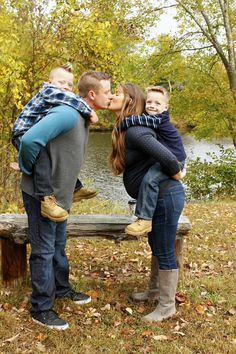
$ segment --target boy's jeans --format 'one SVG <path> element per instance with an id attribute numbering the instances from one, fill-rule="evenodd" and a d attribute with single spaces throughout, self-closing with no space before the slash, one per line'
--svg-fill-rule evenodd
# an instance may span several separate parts
<path id="1" fill-rule="evenodd" d="M 45 196 L 53 195 L 54 193 L 52 186 L 51 169 L 51 161 L 47 151 L 46 148 L 41 148 L 40 152 L 35 163 L 33 172 L 34 184 L 35 194 L 38 198 L 42 198 Z M 15 139 L 12 142 L 18 151 L 20 146 L 22 136 L 20 136 Z M 79 179 L 77 179 L 76 186 L 76 190 L 79 190 L 83 186 Z"/>
<path id="2" fill-rule="evenodd" d="M 169 178 L 163 171 L 159 163 L 156 163 L 152 166 L 151 166 L 145 175 L 140 186 L 135 212 L 136 216 L 141 219 L 152 220 L 154 213 L 157 203 L 159 192 L 159 184 L 163 181 Z M 183 169 L 184 166 L 184 162 L 179 163 Z"/>
<path id="3" fill-rule="evenodd" d="M 53 192 L 51 176 L 51 161 L 46 149 L 47 148 L 41 148 L 40 152 L 35 163 L 33 173 L 34 182 L 35 196 L 41 198 L 45 196 L 51 195 L 55 192 Z M 17 138 L 12 141 L 13 144 L 19 152 L 19 150 L 22 136 L 18 136 Z"/>
<path id="4" fill-rule="evenodd" d="M 31 248 L 30 263 L 32 290 L 31 302 L 32 306 L 32 312 L 37 312 L 51 309 L 53 306 L 55 297 L 64 295 L 70 289 L 69 280 L 69 264 L 65 253 L 66 237 L 66 228 L 67 222 L 54 222 L 42 217 L 40 210 L 40 201 L 22 191 L 22 193 L 25 209 L 28 217 L 29 237 Z"/>

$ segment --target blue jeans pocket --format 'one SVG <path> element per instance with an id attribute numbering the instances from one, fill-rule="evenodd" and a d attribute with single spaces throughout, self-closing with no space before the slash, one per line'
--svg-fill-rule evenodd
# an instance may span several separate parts
<path id="1" fill-rule="evenodd" d="M 185 200 L 185 196 L 182 190 L 181 191 L 171 192 L 171 198 L 173 205 L 173 210 L 178 213 L 181 213 L 183 209 Z"/>

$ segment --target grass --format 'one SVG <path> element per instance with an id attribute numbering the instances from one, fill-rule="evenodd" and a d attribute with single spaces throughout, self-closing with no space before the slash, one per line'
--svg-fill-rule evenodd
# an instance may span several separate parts
<path id="1" fill-rule="evenodd" d="M 179 285 L 177 297 L 177 313 L 175 317 L 162 323 L 144 323 L 141 316 L 150 312 L 156 305 L 145 303 L 134 303 L 129 296 L 134 289 L 144 289 L 147 283 L 149 270 L 150 254 L 146 239 L 116 243 L 106 240 L 84 240 L 68 239 L 67 252 L 71 267 L 71 282 L 77 291 L 89 291 L 93 300 L 90 304 L 79 306 L 64 300 L 56 300 L 55 309 L 70 325 L 70 329 L 61 332 L 50 330 L 32 323 L 29 314 L 30 283 L 28 278 L 25 284 L 16 288 L 0 289 L 0 353 L 47 353 L 80 354 L 112 353 L 205 354 L 224 354 L 236 352 L 233 346 L 236 336 L 236 293 L 236 278 L 235 274 L 236 258 L 236 233 L 235 229 L 236 201 L 216 201 L 218 202 L 191 204 L 186 205 L 184 214 L 190 218 L 193 227 L 185 241 L 184 276 Z M 94 200 L 80 205 L 80 212 L 95 210 L 99 202 Z M 110 205 L 103 204 L 102 213 L 109 212 Z M 111 212 L 122 212 L 117 206 Z"/>

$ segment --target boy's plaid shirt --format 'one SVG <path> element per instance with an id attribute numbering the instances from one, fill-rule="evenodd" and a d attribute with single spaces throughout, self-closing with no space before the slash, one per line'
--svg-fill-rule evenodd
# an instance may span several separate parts
<path id="1" fill-rule="evenodd" d="M 138 116 L 134 115 L 129 116 L 123 119 L 120 125 L 120 129 L 123 130 L 127 130 L 129 127 L 134 126 L 143 126 L 158 129 L 163 122 L 169 120 L 169 115 L 168 111 L 164 111 L 163 113 L 155 115 L 149 115 L 146 113 L 143 114 Z"/>
<path id="2" fill-rule="evenodd" d="M 54 86 L 48 84 L 44 84 L 42 89 L 27 103 L 13 125 L 12 136 L 13 139 L 17 137 L 22 135 L 43 118 L 49 111 L 52 108 L 59 105 L 68 105 L 77 110 L 85 119 L 90 118 L 92 110 L 86 102 L 79 96 L 71 92 L 66 92 L 62 91 Z"/>

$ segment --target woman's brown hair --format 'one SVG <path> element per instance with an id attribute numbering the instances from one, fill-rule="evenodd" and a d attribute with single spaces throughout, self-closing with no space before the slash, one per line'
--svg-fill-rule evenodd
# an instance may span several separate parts
<path id="1" fill-rule="evenodd" d="M 125 131 L 121 131 L 120 125 L 122 120 L 126 117 L 132 115 L 140 115 L 144 112 L 145 104 L 145 97 L 143 91 L 137 86 L 129 83 L 127 84 L 120 85 L 123 91 L 125 96 L 123 106 L 120 114 L 116 118 L 115 124 L 111 135 L 112 139 L 112 151 L 109 157 L 109 164 L 114 175 L 119 175 L 124 171 L 125 167 L 125 146 L 124 141 L 125 135 Z"/>

